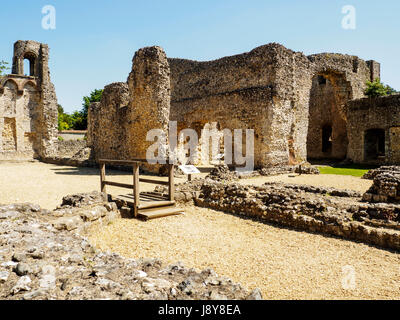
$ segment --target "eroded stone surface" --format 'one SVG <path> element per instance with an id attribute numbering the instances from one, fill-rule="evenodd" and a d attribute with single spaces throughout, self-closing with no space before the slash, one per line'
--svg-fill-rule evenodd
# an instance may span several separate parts
<path id="1" fill-rule="evenodd" d="M 189 127 L 197 133 L 199 144 L 191 156 L 190 162 L 194 164 L 214 164 L 214 160 L 203 156 L 227 152 L 213 145 L 210 149 L 205 133 L 206 129 L 222 144 L 223 130 L 254 129 L 254 159 L 256 168 L 283 166 L 298 164 L 310 157 L 321 158 L 344 158 L 347 154 L 347 126 L 346 103 L 353 99 L 363 98 L 367 80 L 376 79 L 380 74 L 380 64 L 374 61 L 365 61 L 355 56 L 325 53 L 306 56 L 300 52 L 295 52 L 277 43 L 271 43 L 242 54 L 211 61 L 201 62 L 182 59 L 168 59 L 160 47 L 149 47 L 138 50 L 134 56 L 132 70 L 126 83 L 116 83 L 106 86 L 101 103 L 94 103 L 89 109 L 88 142 L 97 159 L 103 155 L 118 159 L 144 158 L 148 143 L 145 138 L 150 129 L 162 129 L 168 137 L 168 121 L 177 121 L 178 132 Z M 331 148 L 323 146 L 322 126 L 331 123 L 332 134 L 325 139 L 332 142 Z M 178 139 L 178 146 L 182 146 L 185 139 Z"/>
<path id="2" fill-rule="evenodd" d="M 373 178 L 373 184 L 367 192 L 363 196 L 363 200 L 368 202 L 383 203 L 400 203 L 400 174 L 399 167 L 383 167 L 369 172 L 363 177 L 369 178 Z"/>
<path id="3" fill-rule="evenodd" d="M 181 263 L 167 266 L 157 259 L 129 259 L 110 252 L 101 252 L 95 249 L 84 236 L 86 228 L 93 223 L 107 223 L 118 216 L 115 204 L 100 201 L 104 195 L 92 193 L 65 197 L 64 202 L 69 204 L 51 212 L 44 211 L 36 206 L 28 204 L 0 206 L 0 214 L 12 210 L 17 213 L 0 220 L 0 257 L 3 262 L 0 266 L 0 299 L 75 299 L 79 300 L 87 299 L 217 299 L 225 297 L 229 299 L 246 299 L 252 297 L 252 293 L 222 277 L 218 277 L 213 271 L 206 270 L 202 272 L 186 268 Z M 69 219 L 80 220 L 79 227 L 69 231 L 65 228 L 56 229 L 58 219 Z M 93 212 L 102 212 L 94 215 Z"/>
<path id="4" fill-rule="evenodd" d="M 57 119 L 58 115 L 57 106 L 57 99 L 54 86 L 51 81 L 48 64 L 49 58 L 49 49 L 47 45 L 34 41 L 17 41 L 14 45 L 14 55 L 11 75 L 0 78 L 0 159 L 31 159 L 38 156 L 43 158 L 57 154 Z M 24 59 L 29 59 L 31 70 L 24 70 Z"/>

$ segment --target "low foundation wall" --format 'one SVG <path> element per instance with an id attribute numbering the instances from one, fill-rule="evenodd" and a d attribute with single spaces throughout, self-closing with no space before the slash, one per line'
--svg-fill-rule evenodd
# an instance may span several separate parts
<path id="1" fill-rule="evenodd" d="M 58 133 L 58 137 L 63 139 L 65 141 L 75 141 L 84 140 L 84 139 L 86 135 L 87 131 L 69 130 L 65 131 L 59 131 Z"/>
<path id="2" fill-rule="evenodd" d="M 87 144 L 85 140 L 69 140 L 65 141 L 57 141 L 57 155 L 53 157 L 48 157 L 40 159 L 44 162 L 48 163 L 60 165 L 64 165 L 80 167 L 93 167 L 97 166 L 97 165 L 93 158 L 91 148 L 87 147 Z"/>
<path id="3" fill-rule="evenodd" d="M 368 210 L 377 213 L 387 210 L 394 211 L 398 209 L 381 204 L 382 208 L 360 203 L 348 202 L 333 201 L 331 196 L 313 195 L 289 188 L 264 186 L 259 187 L 253 186 L 244 186 L 236 184 L 226 184 L 214 182 L 203 184 L 199 197 L 195 199 L 195 204 L 199 206 L 250 217 L 271 223 L 306 231 L 322 233 L 347 239 L 360 241 L 386 248 L 400 250 L 400 225 L 397 221 L 374 219 L 368 215 Z"/>

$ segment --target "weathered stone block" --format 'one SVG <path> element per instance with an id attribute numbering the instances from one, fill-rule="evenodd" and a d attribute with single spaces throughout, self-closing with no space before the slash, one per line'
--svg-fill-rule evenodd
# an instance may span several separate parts
<path id="1" fill-rule="evenodd" d="M 59 218 L 53 222 L 53 225 L 56 229 L 61 230 L 68 230 L 68 231 L 76 229 L 83 222 L 80 216 L 73 216 L 69 217 L 65 217 Z"/>

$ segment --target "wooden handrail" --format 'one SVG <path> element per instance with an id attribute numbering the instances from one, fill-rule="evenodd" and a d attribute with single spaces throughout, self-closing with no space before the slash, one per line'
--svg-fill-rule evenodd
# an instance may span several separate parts
<path id="1" fill-rule="evenodd" d="M 97 161 L 101 164 L 106 164 L 123 165 L 135 165 L 133 164 L 138 163 L 138 161 L 134 160 L 112 160 L 104 159 L 100 159 Z"/>
<path id="2" fill-rule="evenodd" d="M 99 159 L 98 162 L 101 163 L 112 164 L 129 165 L 133 165 L 134 163 L 143 162 L 148 162 L 148 160 L 146 159 L 137 159 L 133 158 L 135 159 L 125 160 L 119 160 L 103 159 Z M 168 159 L 167 159 L 165 164 L 161 164 L 157 163 L 153 165 L 169 165 L 171 164 Z"/>
<path id="3" fill-rule="evenodd" d="M 173 164 L 169 164 L 168 167 L 168 171 L 169 177 L 168 181 L 169 189 L 169 200 L 172 201 L 174 200 L 175 189 L 174 180 L 174 166 Z"/>
<path id="4" fill-rule="evenodd" d="M 106 176 L 105 165 L 106 164 L 102 163 L 100 165 L 100 172 L 101 188 L 101 192 L 106 192 L 106 184 L 104 183 Z"/>
<path id="5" fill-rule="evenodd" d="M 135 186 L 132 184 L 130 184 L 117 182 L 105 180 L 103 180 L 103 184 L 105 185 L 123 188 L 130 189 L 131 189 Z M 140 183 L 141 182 L 154 184 L 158 184 L 164 186 L 169 186 L 169 182 L 167 181 L 152 180 L 150 179 L 139 178 Z"/>
<path id="6" fill-rule="evenodd" d="M 156 180 L 148 179 L 144 178 L 140 178 L 139 181 L 141 182 L 153 184 L 165 185 L 168 186 L 169 184 L 169 182 Z"/>
<path id="7" fill-rule="evenodd" d="M 169 193 L 168 197 L 169 201 L 174 201 L 175 186 L 174 185 L 174 164 L 167 163 L 163 165 L 168 167 L 168 182 L 150 179 L 142 178 L 139 177 L 139 166 L 141 162 L 147 162 L 147 160 L 141 159 L 125 160 L 121 160 L 99 159 L 98 161 L 100 165 L 100 172 L 101 192 L 106 193 L 106 185 L 114 186 L 129 189 L 133 189 L 134 203 L 134 215 L 136 218 L 138 214 L 138 210 L 145 207 L 145 205 L 140 205 L 140 198 L 139 183 L 141 182 L 162 185 L 167 185 L 169 188 Z M 133 168 L 133 184 L 129 184 L 110 181 L 106 181 L 106 164 L 119 165 L 131 165 Z"/>
<path id="8" fill-rule="evenodd" d="M 103 180 L 103 184 L 106 185 L 114 186 L 123 188 L 132 189 L 134 186 L 134 184 L 128 184 L 116 182 L 111 181 Z M 153 180 L 149 179 L 139 178 L 139 181 L 142 182 L 151 184 L 155 184 L 169 186 L 169 182 L 165 181 Z"/>
<path id="9" fill-rule="evenodd" d="M 131 189 L 135 188 L 133 184 L 126 184 L 117 182 L 109 181 L 103 181 L 103 184 L 113 186 L 124 188 Z"/>
<path id="10" fill-rule="evenodd" d="M 136 218 L 138 214 L 138 210 L 140 203 L 139 181 L 139 165 L 140 164 L 136 163 L 133 166 L 133 189 L 134 201 L 135 205 L 134 206 L 134 217 Z"/>

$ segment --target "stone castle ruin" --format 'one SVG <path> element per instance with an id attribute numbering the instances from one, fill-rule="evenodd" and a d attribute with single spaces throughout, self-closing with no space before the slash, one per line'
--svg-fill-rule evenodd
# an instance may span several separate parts
<path id="1" fill-rule="evenodd" d="M 302 53 L 290 50 L 279 44 L 273 43 L 256 48 L 247 53 L 205 62 L 168 58 L 161 47 L 148 47 L 138 50 L 134 56 L 132 69 L 126 82 L 113 83 L 105 87 L 101 102 L 92 104 L 89 109 L 87 143 L 94 161 L 101 158 L 118 159 L 146 159 L 146 149 L 155 142 L 146 141 L 147 132 L 152 129 L 160 129 L 167 133 L 169 121 L 177 121 L 178 133 L 187 128 L 195 130 L 200 140 L 196 157 L 189 159 L 192 164 L 203 165 L 201 153 L 211 153 L 209 145 L 202 142 L 203 129 L 214 129 L 221 142 L 219 153 L 224 153 L 222 129 L 254 129 L 254 160 L 256 168 L 296 164 L 312 159 L 346 159 L 361 163 L 397 163 L 400 158 L 400 150 L 397 139 L 399 124 L 393 114 L 398 114 L 399 96 L 373 99 L 363 99 L 367 80 L 373 80 L 380 77 L 380 64 L 372 60 L 365 61 L 355 56 L 325 53 L 306 56 Z M 15 43 L 12 74 L 2 78 L 0 88 L 0 157 L 4 159 L 18 157 L 37 157 L 43 159 L 57 157 L 63 142 L 57 141 L 57 104 L 54 88 L 50 81 L 48 66 L 48 46 L 32 41 L 19 41 Z M 30 76 L 24 76 L 23 63 L 24 58 L 30 61 Z M 180 139 L 180 146 L 187 140 Z"/>
<path id="2" fill-rule="evenodd" d="M 243 176 L 245 178 L 285 172 L 311 173 L 318 168 L 311 166 L 302 172 L 301 163 L 314 159 L 350 160 L 356 163 L 400 164 L 400 94 L 378 98 L 364 98 L 366 82 L 380 77 L 380 64 L 372 60 L 364 61 L 355 56 L 325 53 L 307 56 L 274 43 L 259 47 L 247 53 L 206 62 L 168 58 L 162 47 L 144 47 L 135 53 L 127 81 L 109 84 L 104 89 L 101 101 L 91 104 L 88 113 L 88 132 L 85 141 L 63 141 L 58 139 L 57 124 L 57 99 L 48 68 L 49 50 L 47 45 L 32 41 L 17 41 L 14 46 L 12 73 L 0 78 L 0 160 L 31 159 L 76 166 L 103 164 L 100 171 L 102 192 L 83 193 L 65 196 L 60 206 L 51 211 L 29 203 L 0 205 L 0 232 L 5 238 L 1 242 L 0 299 L 144 299 L 148 300 L 199 299 L 262 299 L 261 289 L 250 291 L 228 278 L 219 276 L 211 269 L 201 270 L 185 267 L 180 263 L 167 266 L 158 259 L 132 259 L 92 246 L 88 237 L 92 227 L 101 228 L 109 225 L 117 219 L 132 217 L 143 203 L 142 210 L 175 210 L 175 203 L 215 210 L 278 226 L 342 238 L 396 251 L 400 251 L 400 166 L 384 166 L 367 172 L 363 178 L 374 180 L 367 192 L 296 183 L 266 182 L 261 185 L 238 182 L 240 175 L 223 165 L 215 166 L 206 177 L 178 183 L 174 182 L 174 170 L 169 170 L 169 182 L 158 185 L 153 192 L 139 192 L 139 182 L 156 182 L 149 179 L 139 180 L 137 161 L 108 161 L 114 165 L 134 163 L 134 185 L 105 181 L 105 159 L 124 160 L 143 159 L 154 141 L 146 141 L 149 130 L 159 129 L 169 134 L 170 122 L 177 122 L 177 132 L 193 129 L 200 138 L 195 155 L 189 162 L 198 165 L 208 165 L 200 155 L 214 153 L 203 138 L 205 129 L 214 129 L 214 137 L 220 140 L 219 153 L 224 154 L 224 129 L 254 129 L 254 165 L 262 170 Z M 128 188 L 133 191 L 130 203 L 105 192 L 104 185 Z M 178 138 L 178 144 L 181 148 L 187 140 Z M 159 201 L 154 208 L 151 200 L 157 197 Z M 117 232 L 127 233 L 127 229 L 118 227 Z M 258 227 L 247 236 L 254 237 Z M 30 67 L 24 71 L 24 59 Z M 168 216 L 165 212 L 152 218 Z M 167 137 L 170 143 L 174 138 L 172 134 Z M 210 222 L 219 222 L 215 215 Z"/>
<path id="3" fill-rule="evenodd" d="M 49 49 L 47 45 L 32 41 L 17 41 L 14 45 L 14 54 L 12 66 L 12 73 L 0 79 L 0 160 L 44 158 L 55 154 L 57 138 L 57 100 L 54 86 L 51 82 L 48 64 L 49 58 Z M 24 70 L 24 60 L 29 61 L 29 70 Z"/>
<path id="4" fill-rule="evenodd" d="M 308 56 L 288 49 L 278 44 L 269 44 L 255 49 L 250 52 L 209 62 L 199 62 L 181 59 L 169 59 L 160 47 L 152 47 L 139 50 L 134 57 L 132 71 L 126 83 L 115 83 L 105 87 L 102 101 L 91 106 L 88 138 L 97 158 L 106 157 L 145 158 L 145 151 L 152 142 L 145 142 L 146 131 L 156 127 L 167 131 L 168 120 L 177 121 L 179 131 L 186 128 L 194 129 L 201 138 L 203 128 L 213 128 L 220 132 L 224 129 L 255 129 L 255 166 L 260 167 L 294 164 L 313 158 L 325 158 L 344 159 L 349 155 L 355 158 L 354 150 L 349 150 L 349 141 L 346 105 L 351 100 L 363 98 L 367 80 L 372 80 L 380 76 L 380 64 L 374 61 L 364 61 L 354 56 L 335 54 L 321 54 Z M 209 152 L 200 143 L 198 152 Z M 199 157 L 193 164 L 202 164 Z"/>

